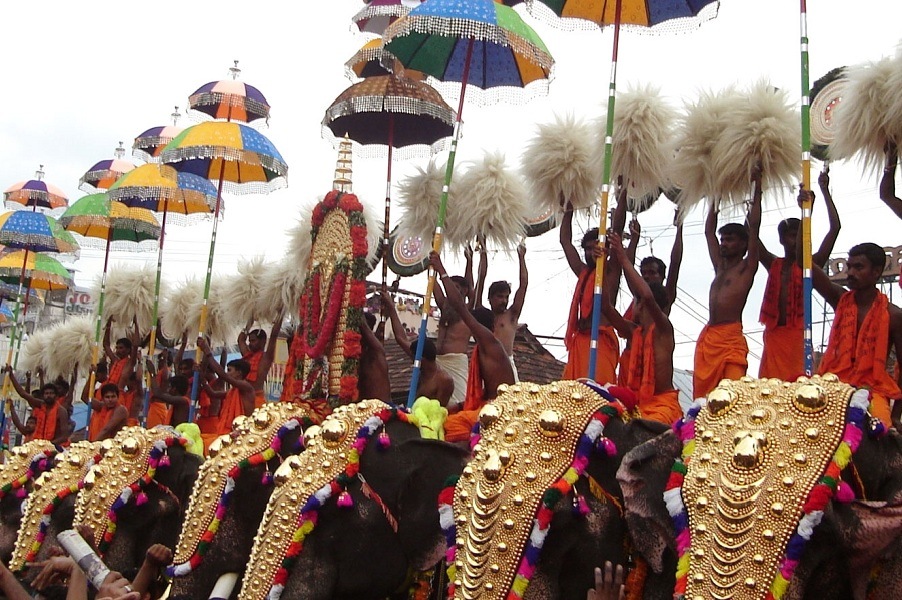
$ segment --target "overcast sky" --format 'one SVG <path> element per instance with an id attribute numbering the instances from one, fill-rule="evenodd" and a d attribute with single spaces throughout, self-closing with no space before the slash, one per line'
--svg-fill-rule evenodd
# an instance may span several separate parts
<path id="1" fill-rule="evenodd" d="M 233 59 L 239 59 L 243 80 L 261 89 L 273 107 L 267 134 L 289 164 L 288 188 L 269 195 L 226 196 L 227 214 L 219 229 L 215 271 L 232 272 L 239 257 L 261 254 L 274 261 L 284 254 L 285 230 L 303 206 L 330 190 L 336 154 L 320 134 L 323 112 L 349 84 L 342 64 L 368 39 L 350 30 L 350 18 L 363 4 L 353 0 L 302 3 L 176 2 L 165 0 L 141 4 L 114 2 L 6 2 L 0 9 L 4 30 L 0 38 L 0 64 L 5 81 L 0 124 L 0 187 L 30 178 L 43 163 L 47 181 L 65 189 L 73 201 L 80 197 L 78 178 L 97 161 L 110 157 L 120 139 L 129 147 L 135 135 L 152 126 L 166 124 L 175 104 L 185 109 L 188 95 L 207 81 L 225 78 Z M 676 107 L 695 98 L 699 89 L 718 90 L 730 84 L 748 85 L 766 76 L 779 88 L 799 91 L 799 4 L 782 0 L 723 0 L 718 17 L 692 33 L 678 36 L 621 34 L 619 88 L 646 82 L 657 84 Z M 480 157 L 485 150 L 503 150 L 512 166 L 517 166 L 521 147 L 535 134 L 534 125 L 566 111 L 589 117 L 599 114 L 609 74 L 612 34 L 608 31 L 562 33 L 528 17 L 558 62 L 549 96 L 522 106 L 466 106 L 459 161 Z M 878 59 L 896 51 L 902 19 L 902 4 L 891 0 L 823 0 L 811 3 L 809 17 L 812 82 L 833 67 Z M 575 278 L 568 270 L 554 232 L 527 241 L 531 280 L 522 319 L 536 335 L 562 336 Z M 841 251 L 862 240 L 897 246 L 900 225 L 878 199 L 875 176 L 863 177 L 859 166 L 836 164 L 833 169 L 834 194 L 845 224 L 836 248 Z M 672 316 L 678 332 L 676 366 L 691 368 L 693 343 L 705 320 L 707 291 L 712 275 L 698 214 L 689 215 L 680 298 Z M 163 278 L 174 284 L 189 274 L 204 275 L 210 230 L 209 224 L 168 229 Z M 645 232 L 638 255 L 670 255 L 672 207 L 664 201 L 640 217 Z M 386 168 L 385 160 L 356 158 L 354 165 L 355 193 L 375 207 L 381 206 Z M 790 190 L 766 190 L 762 236 L 772 251 L 777 251 L 775 225 L 781 218 L 798 214 Z M 78 284 L 90 286 L 101 267 L 100 252 L 85 250 L 76 265 Z M 748 332 L 760 331 L 757 316 L 765 275 L 761 269 L 744 317 Z M 516 278 L 515 261 L 494 255 L 488 280 Z M 132 265 L 157 261 L 154 253 L 138 255 L 119 252 L 111 262 Z M 425 160 L 398 162 L 394 168 L 396 182 Z M 826 217 L 816 208 L 813 238 L 818 242 L 826 227 Z M 752 335 L 752 372 L 757 372 L 758 336 Z M 407 289 L 425 289 L 422 277 L 403 281 Z M 560 341 L 548 345 L 560 355 Z"/>

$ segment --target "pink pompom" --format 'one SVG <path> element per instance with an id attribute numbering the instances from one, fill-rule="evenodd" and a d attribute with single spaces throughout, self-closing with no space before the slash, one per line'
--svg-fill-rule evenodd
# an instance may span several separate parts
<path id="1" fill-rule="evenodd" d="M 27 490 L 24 488 L 18 488 L 16 492 L 16 498 L 19 499 L 24 499 L 27 495 Z"/>
<path id="2" fill-rule="evenodd" d="M 611 457 L 616 456 L 617 452 L 616 446 L 613 441 L 605 437 L 600 437 L 597 443 L 597 448 L 608 456 Z"/>
<path id="3" fill-rule="evenodd" d="M 389 447 L 391 442 L 388 433 L 384 431 L 379 434 L 378 439 L 379 447 L 384 449 Z"/>
<path id="4" fill-rule="evenodd" d="M 171 463 L 168 455 L 164 454 L 161 458 L 159 462 L 159 466 L 162 467 L 169 467 Z"/>
<path id="5" fill-rule="evenodd" d="M 583 495 L 577 495 L 575 501 L 577 514 L 584 517 L 590 513 L 590 508 Z"/>
<path id="6" fill-rule="evenodd" d="M 855 494 L 851 487 L 844 481 L 840 481 L 837 491 L 835 496 L 836 500 L 842 503 L 848 503 L 852 502 L 855 498 Z"/>
<path id="7" fill-rule="evenodd" d="M 341 508 L 349 508 L 353 507 L 353 499 L 347 491 L 343 491 L 338 497 L 337 501 L 337 505 Z"/>
<path id="8" fill-rule="evenodd" d="M 136 506 L 140 506 L 147 503 L 148 502 L 148 498 L 146 494 L 144 492 L 140 492 L 137 496 L 136 501 Z"/>
<path id="9" fill-rule="evenodd" d="M 273 480 L 273 477 L 271 472 L 267 471 L 262 475 L 261 482 L 264 485 L 268 485 L 272 484 Z"/>

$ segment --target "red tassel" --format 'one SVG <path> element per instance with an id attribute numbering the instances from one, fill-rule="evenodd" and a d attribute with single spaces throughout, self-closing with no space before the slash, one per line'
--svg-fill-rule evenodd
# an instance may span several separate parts
<path id="1" fill-rule="evenodd" d="M 379 446 L 384 449 L 390 447 L 390 436 L 384 431 L 379 434 L 378 439 Z"/>
<path id="2" fill-rule="evenodd" d="M 140 506 L 147 503 L 148 502 L 148 498 L 146 494 L 144 492 L 140 492 L 137 496 L 136 501 L 136 506 Z"/>
<path id="3" fill-rule="evenodd" d="M 341 508 L 349 508 L 353 507 L 353 499 L 347 491 L 343 491 L 338 497 L 337 501 L 337 505 Z"/>

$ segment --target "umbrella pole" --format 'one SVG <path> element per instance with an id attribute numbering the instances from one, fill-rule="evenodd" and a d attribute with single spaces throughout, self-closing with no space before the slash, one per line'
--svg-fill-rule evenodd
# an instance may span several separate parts
<path id="1" fill-rule="evenodd" d="M 459 105 L 451 142 L 444 183 L 442 189 L 436 227 L 433 239 L 433 251 L 440 253 L 442 247 L 444 224 L 450 185 L 452 179 L 457 147 L 459 140 L 465 94 L 473 49 L 473 39 L 469 39 L 462 78 Z M 416 394 L 418 387 L 422 357 L 425 343 L 428 318 L 430 313 L 431 300 L 435 284 L 436 276 L 434 269 L 430 268 L 428 278 L 427 287 L 422 306 L 421 319 L 407 404 L 408 408 L 412 407 L 416 399 Z"/>
<path id="2" fill-rule="evenodd" d="M 801 205 L 802 257 L 803 285 L 803 301 L 804 331 L 803 338 L 804 366 L 806 375 L 810 376 L 813 372 L 812 311 L 812 244 L 811 233 L 812 201 L 807 194 Z M 811 162 L 809 65 L 806 0 L 800 0 L 800 17 L 801 91 L 802 174 L 801 188 L 806 191 L 811 190 L 810 173 Z"/>
<path id="3" fill-rule="evenodd" d="M 390 216 L 391 194 L 392 171 L 393 149 L 394 125 L 394 114 L 389 112 L 388 147 L 386 190 L 384 213 L 384 220 L 382 244 L 382 289 L 386 289 L 388 274 L 388 259 L 390 250 Z M 387 310 L 382 306 L 380 316 L 383 327 L 381 331 L 381 341 L 384 342 L 385 334 L 385 323 L 388 318 Z"/>
<path id="4" fill-rule="evenodd" d="M 599 224 L 598 231 L 598 243 L 600 248 L 605 249 L 606 245 L 608 209 L 611 175 L 611 166 L 613 151 L 613 132 L 616 86 L 616 79 L 622 0 L 617 0 L 616 5 L 613 46 L 608 101 L 605 143 L 605 154 L 603 172 L 603 181 L 601 190 Z M 590 380 L 595 380 L 598 349 L 598 333 L 601 317 L 601 299 L 606 253 L 596 259 L 592 316 L 590 349 L 587 375 Z"/>
<path id="5" fill-rule="evenodd" d="M 16 341 L 14 356 L 12 365 L 14 370 L 17 369 L 17 365 L 21 346 L 24 335 L 26 333 L 25 328 L 25 321 L 27 314 L 29 303 L 29 298 L 31 290 L 31 279 L 29 278 L 26 288 L 24 301 L 22 310 L 23 320 L 23 330 L 21 335 L 19 335 Z"/>
<path id="6" fill-rule="evenodd" d="M 13 348 L 15 344 L 22 301 L 22 295 L 28 254 L 29 250 L 26 248 L 24 254 L 22 267 L 20 273 L 16 304 L 14 312 L 14 320 L 9 342 L 6 364 L 11 364 L 12 358 Z M 4 373 L 4 378 L 2 390 L 3 399 L 10 399 L 9 387 L 10 383 L 10 373 Z M 6 413 L 5 415 L 6 402 L 4 401 L 0 407 L 0 414 L 3 418 L 5 424 Z M 0 434 L 2 434 L 2 428 L 0 428 Z"/>
<path id="7" fill-rule="evenodd" d="M 108 265 L 109 256 L 112 234 L 112 224 L 108 230 L 103 268 L 102 272 L 100 290 L 95 327 L 95 342 L 92 351 L 92 364 L 89 375 L 88 382 L 87 422 L 89 429 L 91 414 L 91 405 L 94 395 L 94 387 L 96 379 L 96 368 L 98 363 L 101 338 L 101 334 Z M 114 383 L 118 386 L 120 382 L 109 382 Z"/>
<path id="8" fill-rule="evenodd" d="M 154 301 L 152 313 L 151 328 L 149 341 L 148 356 L 153 360 L 155 350 L 159 300 L 164 242 L 166 221 L 168 212 L 168 197 L 164 201 L 164 208 L 159 241 L 157 266 L 154 293 Z M 142 426 L 145 425 L 149 407 L 152 377 L 148 374 L 145 392 L 144 409 L 142 415 Z"/>
<path id="9" fill-rule="evenodd" d="M 208 309 L 208 301 L 211 282 L 219 213 L 221 204 L 225 166 L 225 159 L 221 159 L 221 165 L 218 184 L 216 202 L 210 244 L 203 299 L 199 320 L 198 337 L 204 336 Z M 196 409 L 196 403 L 200 387 L 201 371 L 201 363 L 203 356 L 202 350 L 197 346 L 195 354 L 195 373 L 191 393 L 188 422 L 193 422 Z"/>

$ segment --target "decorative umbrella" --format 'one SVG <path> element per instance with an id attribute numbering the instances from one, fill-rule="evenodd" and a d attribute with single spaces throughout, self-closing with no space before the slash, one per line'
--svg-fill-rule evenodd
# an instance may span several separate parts
<path id="1" fill-rule="evenodd" d="M 390 56 L 383 48 L 383 43 L 381 38 L 376 38 L 365 43 L 345 64 L 345 68 L 346 76 L 352 80 L 364 79 L 369 77 L 389 74 L 391 72 L 383 63 L 383 56 L 390 61 Z"/>
<path id="2" fill-rule="evenodd" d="M 184 130 L 177 126 L 178 121 L 181 116 L 179 112 L 179 107 L 175 106 L 174 112 L 170 116 L 173 122 L 172 126 L 163 126 L 153 127 L 143 132 L 136 137 L 133 144 L 133 156 L 142 160 L 155 163 L 160 161 L 160 154 L 165 146 L 180 133 Z"/>
<path id="3" fill-rule="evenodd" d="M 4 305 L 0 305 L 0 323 L 7 323 L 11 321 L 15 318 L 11 309 L 7 305 L 3 304 Z"/>
<path id="4" fill-rule="evenodd" d="M 613 0 L 527 0 L 530 13 L 541 7 L 547 7 L 558 17 L 566 21 L 571 19 L 588 21 L 602 27 L 612 25 L 614 29 L 607 113 L 603 175 L 600 203 L 600 215 L 607 215 L 611 178 L 612 148 L 619 40 L 621 27 L 653 28 L 660 25 L 670 31 L 694 28 L 699 21 L 710 19 L 716 16 L 719 0 Z M 604 273 L 604 260 L 600 258 L 596 263 L 590 349 L 588 377 L 594 380 L 597 355 L 597 339 L 601 313 L 601 289 Z M 607 221 L 603 216 L 599 223 L 599 243 L 603 248 L 606 241 Z"/>
<path id="5" fill-rule="evenodd" d="M 60 217 L 60 223 L 69 231 L 78 234 L 90 245 L 102 245 L 105 250 L 96 321 L 94 349 L 92 355 L 92 366 L 96 366 L 98 359 L 102 325 L 102 320 L 109 256 L 111 248 L 132 250 L 142 249 L 142 243 L 159 239 L 161 231 L 160 226 L 152 212 L 146 209 L 129 207 L 119 202 L 112 201 L 107 193 L 99 193 L 86 196 L 72 204 Z M 89 380 L 89 389 L 93 389 L 94 373 L 93 368 Z M 90 242 L 95 239 L 100 244 Z"/>
<path id="6" fill-rule="evenodd" d="M 145 164 L 121 177 L 108 191 L 109 198 L 131 207 L 144 208 L 163 215 L 160 229 L 152 324 L 157 322 L 164 242 L 167 217 L 170 212 L 187 224 L 194 217 L 203 218 L 212 214 L 216 204 L 217 189 L 208 179 L 189 173 L 180 173 L 168 165 L 156 164 Z M 148 355 L 153 356 L 155 351 L 156 327 L 152 326 L 151 330 Z"/>
<path id="7" fill-rule="evenodd" d="M 331 137 L 334 146 L 345 136 L 364 147 L 364 151 L 387 156 L 386 192 L 382 242 L 382 257 L 389 255 L 392 160 L 396 148 L 398 158 L 429 154 L 441 150 L 444 141 L 453 133 L 454 112 L 434 89 L 427 84 L 392 75 L 368 77 L 363 82 L 353 85 L 340 94 L 327 110 L 323 120 L 323 137 Z M 383 259 L 382 284 L 386 285 L 388 261 Z M 383 321 L 386 316 L 383 310 Z"/>
<path id="8" fill-rule="evenodd" d="M 44 253 L 28 252 L 26 257 L 26 250 L 8 248 L 0 251 L 0 281 L 9 284 L 17 283 L 21 274 L 23 262 L 25 266 L 24 282 L 32 291 L 37 289 L 51 291 L 66 289 L 73 284 L 72 276 L 68 269 L 56 259 Z"/>
<path id="9" fill-rule="evenodd" d="M 189 110 L 198 118 L 232 121 L 237 121 L 248 123 L 258 119 L 264 119 L 268 121 L 270 107 L 266 99 L 258 89 L 237 80 L 241 72 L 237 59 L 229 70 L 232 79 L 210 82 L 197 89 L 189 98 Z"/>
<path id="10" fill-rule="evenodd" d="M 441 248 L 448 193 L 456 155 L 464 100 L 468 85 L 487 92 L 476 97 L 480 100 L 511 99 L 510 88 L 547 90 L 547 81 L 553 66 L 553 59 L 540 38 L 513 9 L 491 0 L 430 0 L 419 5 L 387 28 L 383 36 L 385 50 L 397 58 L 406 68 L 421 71 L 441 82 L 458 82 L 459 103 L 433 241 L 433 249 L 439 253 Z M 411 407 L 415 399 L 432 293 L 435 283 L 435 274 L 431 271 L 424 300 L 415 361 L 408 402 Z"/>
<path id="11" fill-rule="evenodd" d="M 381 36 L 387 27 L 393 23 L 399 18 L 404 16 L 412 9 L 420 5 L 423 0 L 372 0 L 362 9 L 352 17 L 352 21 L 360 32 L 373 34 Z"/>
<path id="12" fill-rule="evenodd" d="M 224 188 L 240 193 L 265 193 L 286 185 L 287 166 L 273 144 L 262 134 L 245 125 L 229 122 L 206 122 L 190 127 L 172 141 L 162 152 L 162 162 L 171 165 L 179 171 L 199 175 L 218 182 L 217 192 L 203 300 L 199 322 L 199 335 L 203 335 L 206 323 L 218 220 Z M 199 377 L 195 377 L 191 395 L 192 401 L 191 418 L 199 387 Z M 196 359 L 198 369 L 202 357 L 198 348 Z"/>
<path id="13" fill-rule="evenodd" d="M 44 172 L 41 164 L 34 179 L 17 183 L 4 190 L 4 202 L 7 209 L 18 210 L 24 207 L 31 207 L 34 211 L 38 208 L 44 208 L 52 210 L 68 206 L 68 198 L 64 191 L 55 186 L 43 181 Z"/>
<path id="14" fill-rule="evenodd" d="M 26 249 L 32 252 L 45 252 L 71 254 L 78 252 L 79 248 L 78 244 L 70 233 L 65 230 L 55 219 L 42 213 L 29 211 L 14 211 L 0 215 L 0 245 L 10 248 Z"/>
<path id="15" fill-rule="evenodd" d="M 134 164 L 124 159 L 125 153 L 125 149 L 121 140 L 114 152 L 115 158 L 101 161 L 95 164 L 83 175 L 79 181 L 79 189 L 86 193 L 95 193 L 109 188 L 119 177 L 135 168 Z"/>

